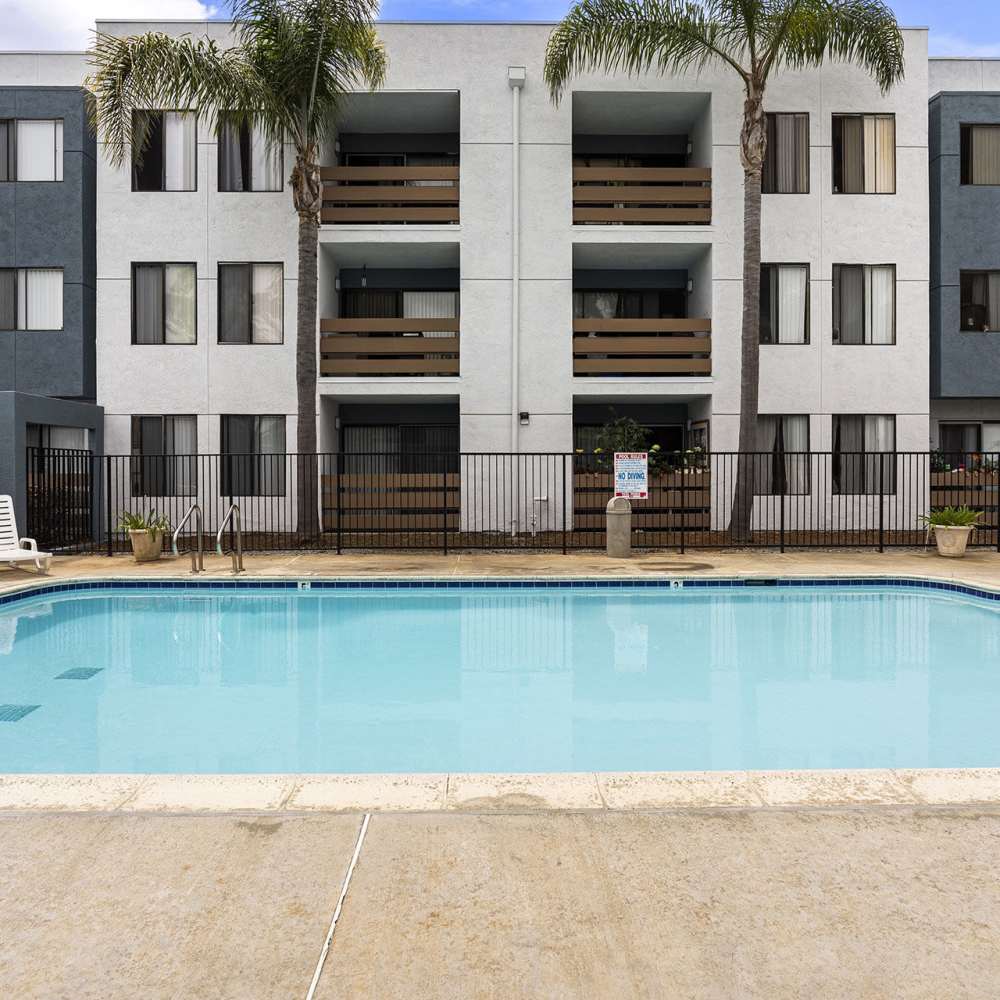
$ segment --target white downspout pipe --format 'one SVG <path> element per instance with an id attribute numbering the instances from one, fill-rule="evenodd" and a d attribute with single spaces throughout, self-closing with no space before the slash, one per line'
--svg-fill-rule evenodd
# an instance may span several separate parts
<path id="1" fill-rule="evenodd" d="M 525 81 L 526 71 L 524 66 L 509 66 L 508 71 L 508 84 L 512 92 L 512 214 L 511 247 L 512 286 L 511 297 L 511 346 L 510 449 L 513 454 L 519 451 L 519 346 L 520 335 L 519 312 L 520 244 L 520 93 Z"/>

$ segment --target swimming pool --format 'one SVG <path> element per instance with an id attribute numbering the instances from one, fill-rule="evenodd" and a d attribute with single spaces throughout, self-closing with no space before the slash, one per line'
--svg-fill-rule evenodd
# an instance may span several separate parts
<path id="1" fill-rule="evenodd" d="M 997 766 L 1000 751 L 1000 601 L 988 595 L 907 584 L 812 585 L 782 580 L 778 586 L 645 584 L 311 585 L 287 583 L 57 586 L 0 604 L 0 772 L 489 772 Z"/>

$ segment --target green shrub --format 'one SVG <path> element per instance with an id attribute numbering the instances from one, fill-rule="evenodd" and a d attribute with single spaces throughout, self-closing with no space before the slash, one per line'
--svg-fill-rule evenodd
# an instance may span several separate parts
<path id="1" fill-rule="evenodd" d="M 118 531 L 138 531 L 143 530 L 148 531 L 155 535 L 159 533 L 167 533 L 170 529 L 170 521 L 166 516 L 160 515 L 153 509 L 148 514 L 125 512 L 121 512 L 119 516 Z"/>
<path id="2" fill-rule="evenodd" d="M 974 510 L 967 506 L 956 507 L 952 506 L 947 506 L 932 512 L 928 515 L 921 515 L 921 520 L 928 525 L 946 527 L 968 527 L 975 526 L 982 515 L 981 511 Z"/>

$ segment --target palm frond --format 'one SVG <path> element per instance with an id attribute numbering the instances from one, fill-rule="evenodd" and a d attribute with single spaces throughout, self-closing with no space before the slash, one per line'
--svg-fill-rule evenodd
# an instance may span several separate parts
<path id="1" fill-rule="evenodd" d="M 682 0 L 580 0 L 554 29 L 548 41 L 544 66 L 544 77 L 554 100 L 558 101 L 568 81 L 574 74 L 598 68 L 608 72 L 642 73 L 654 68 L 662 73 L 698 70 L 715 61 L 727 63 L 745 80 L 748 74 L 742 63 L 747 50 L 745 19 L 741 16 L 739 0 L 708 0 L 700 4 Z"/>
<path id="2" fill-rule="evenodd" d="M 247 116 L 269 104 L 269 92 L 240 49 L 221 50 L 214 41 L 152 32 L 136 36 L 118 37 L 98 32 L 88 58 L 93 70 L 85 84 L 91 93 L 89 108 L 92 125 L 109 161 L 120 167 L 128 158 L 131 146 L 133 160 L 140 160 L 148 142 L 148 124 L 146 116 L 133 114 L 139 110 L 165 108 L 180 110 L 197 109 L 214 129 L 220 111 Z"/>

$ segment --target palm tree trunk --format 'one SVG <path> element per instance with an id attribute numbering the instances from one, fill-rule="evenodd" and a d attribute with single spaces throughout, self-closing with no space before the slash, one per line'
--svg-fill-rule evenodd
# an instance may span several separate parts
<path id="1" fill-rule="evenodd" d="M 743 301 L 741 345 L 741 394 L 736 485 L 729 527 L 731 542 L 742 543 L 750 541 L 754 498 L 753 489 L 753 460 L 751 454 L 755 450 L 759 395 L 759 326 L 761 227 L 761 177 L 766 137 L 763 112 L 763 89 L 750 84 L 744 106 L 744 120 L 741 132 L 741 157 L 744 169 L 744 206 Z"/>
<path id="2" fill-rule="evenodd" d="M 296 357 L 297 419 L 297 529 L 301 539 L 315 539 L 319 533 L 318 508 L 318 477 L 316 403 L 317 378 L 317 258 L 318 223 L 312 213 L 299 214 Z"/>

